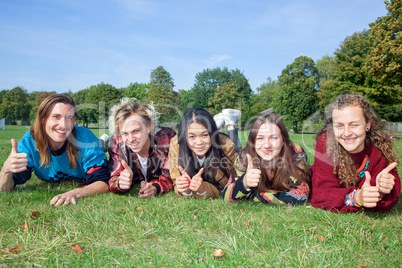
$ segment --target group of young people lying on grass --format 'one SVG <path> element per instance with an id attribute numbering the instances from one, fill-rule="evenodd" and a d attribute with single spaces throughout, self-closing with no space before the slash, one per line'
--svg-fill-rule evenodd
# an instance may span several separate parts
<path id="1" fill-rule="evenodd" d="M 234 124 L 240 115 L 236 110 L 226 109 L 214 117 L 204 109 L 196 108 L 188 109 L 182 116 L 177 133 L 171 128 L 157 126 L 158 114 L 152 106 L 124 99 L 111 110 L 109 127 L 113 135 L 110 140 L 110 148 L 105 141 L 109 154 L 108 160 L 100 142 L 90 130 L 75 125 L 76 108 L 73 100 L 68 94 L 54 94 L 43 100 L 37 112 L 34 124 L 18 143 L 12 138 L 12 150 L 0 173 L 0 191 L 10 191 L 29 180 L 33 171 L 40 180 L 51 182 L 76 181 L 84 186 L 53 197 L 50 203 L 56 206 L 74 204 L 82 197 L 110 191 L 121 194 L 129 193 L 135 184 L 140 184 L 139 197 L 150 197 L 173 190 L 177 195 L 187 198 L 217 198 L 221 196 L 227 201 L 253 200 L 270 204 L 303 204 L 310 200 L 312 206 L 337 212 L 354 212 L 362 209 L 379 212 L 389 211 L 397 202 L 400 194 L 400 179 L 396 170 L 397 154 L 388 135 L 383 132 L 378 118 L 364 97 L 356 94 L 342 94 L 329 105 L 326 120 L 316 137 L 316 146 L 314 163 L 310 168 L 307 164 L 307 155 L 301 146 L 291 141 L 281 117 L 271 109 L 261 112 L 252 125 L 246 146 L 242 150 Z M 218 132 L 224 120 L 228 126 L 228 135 Z"/>

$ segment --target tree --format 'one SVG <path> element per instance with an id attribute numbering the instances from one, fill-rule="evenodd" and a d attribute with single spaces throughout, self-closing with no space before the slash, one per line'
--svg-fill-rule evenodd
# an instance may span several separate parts
<path id="1" fill-rule="evenodd" d="M 226 66 L 222 69 L 218 67 L 213 69 L 206 69 L 201 72 L 196 74 L 195 83 L 191 91 L 193 96 L 194 107 L 203 108 L 209 111 L 216 110 L 213 106 L 216 103 L 212 99 L 215 95 L 216 90 L 225 83 L 233 83 L 240 98 L 237 105 L 230 107 L 236 109 L 241 107 L 242 118 L 246 118 L 249 116 L 250 104 L 249 100 L 251 95 L 251 88 L 248 82 L 248 80 L 239 69 L 229 70 Z"/>
<path id="2" fill-rule="evenodd" d="M 316 111 L 318 107 L 317 97 L 318 79 L 318 73 L 314 61 L 310 58 L 306 56 L 300 56 L 295 59 L 293 63 L 287 66 L 282 72 L 278 79 L 279 87 L 274 97 L 274 110 L 278 113 L 286 117 L 286 119 L 292 121 L 294 130 L 297 131 L 297 123 L 306 119 L 310 115 Z"/>
<path id="3" fill-rule="evenodd" d="M 371 48 L 368 52 L 363 65 L 363 69 L 367 75 L 366 85 L 368 88 L 365 92 L 370 99 L 375 102 L 373 104 L 380 116 L 393 121 L 401 121 L 402 119 L 402 24 L 402 0 L 385 1 L 388 12 L 386 16 L 380 17 L 374 22 L 370 24 L 370 34 L 368 40 Z"/>
<path id="4" fill-rule="evenodd" d="M 241 95 L 238 91 L 234 83 L 224 83 L 215 90 L 215 93 L 213 97 L 209 100 L 209 105 L 212 107 L 208 110 L 212 114 L 216 114 L 220 113 L 223 109 L 237 107 L 240 101 L 242 96 Z"/>
<path id="5" fill-rule="evenodd" d="M 0 118 L 5 118 L 13 123 L 17 120 L 28 120 L 31 108 L 31 104 L 29 102 L 29 96 L 26 90 L 20 87 L 16 87 L 11 90 L 5 92 L 2 98 L 2 101 L 0 105 Z"/>
<path id="6" fill-rule="evenodd" d="M 77 107 L 77 121 L 82 123 L 84 126 L 88 127 L 88 123 L 95 123 L 106 124 L 107 119 L 110 111 L 111 106 L 117 103 L 121 99 L 122 95 L 120 90 L 109 84 L 102 83 L 97 85 L 93 85 L 86 89 L 81 90 L 73 94 L 72 95 Z"/>
<path id="7" fill-rule="evenodd" d="M 135 98 L 139 100 L 142 100 L 146 98 L 146 93 L 149 88 L 149 84 L 147 83 L 142 83 L 134 82 L 136 83 L 131 83 L 125 88 L 124 92 L 124 96 L 130 98 Z"/>
<path id="8" fill-rule="evenodd" d="M 174 82 L 169 72 L 164 69 L 162 65 L 151 71 L 150 82 L 150 88 L 147 92 L 147 99 L 153 101 L 154 105 L 159 113 L 161 114 L 160 121 L 163 122 L 167 122 L 175 120 L 178 114 L 177 107 L 175 104 L 177 104 L 178 97 L 178 93 L 173 91 L 174 86 Z"/>
<path id="9" fill-rule="evenodd" d="M 44 91 L 34 91 L 36 92 L 32 92 L 29 96 L 32 109 L 30 112 L 30 120 L 34 120 L 36 115 L 37 109 L 38 111 L 39 106 L 45 98 L 51 95 L 57 93 L 54 91 L 50 92 Z"/>
<path id="10" fill-rule="evenodd" d="M 267 77 L 267 82 L 263 83 L 260 87 L 257 87 L 257 94 L 253 94 L 250 101 L 252 105 L 251 106 L 250 104 L 251 108 L 250 112 L 252 116 L 256 116 L 260 114 L 260 112 L 261 112 L 269 108 L 273 107 L 273 98 L 278 88 L 278 82 L 276 81 L 272 81 L 271 77 Z"/>

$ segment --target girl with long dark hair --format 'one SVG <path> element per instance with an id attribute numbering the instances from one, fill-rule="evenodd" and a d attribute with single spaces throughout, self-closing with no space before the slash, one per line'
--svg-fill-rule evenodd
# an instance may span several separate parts
<path id="1" fill-rule="evenodd" d="M 271 109 L 261 113 L 261 114 L 252 125 L 246 147 L 240 152 L 239 156 L 236 160 L 234 173 L 231 177 L 223 192 L 223 198 L 228 201 L 233 202 L 245 199 L 275 204 L 302 204 L 306 202 L 308 198 L 309 188 L 309 176 L 307 164 L 307 157 L 302 147 L 290 141 L 288 133 L 281 117 Z"/>
<path id="2" fill-rule="evenodd" d="M 210 113 L 203 109 L 199 108 L 191 108 L 186 111 L 182 117 L 177 136 L 173 138 L 170 145 L 169 160 L 170 175 L 174 184 L 175 193 L 185 197 L 193 196 L 197 198 L 215 198 L 219 196 L 226 184 L 233 166 L 235 155 L 235 146 L 232 140 L 225 134 L 219 133 L 214 120 Z"/>

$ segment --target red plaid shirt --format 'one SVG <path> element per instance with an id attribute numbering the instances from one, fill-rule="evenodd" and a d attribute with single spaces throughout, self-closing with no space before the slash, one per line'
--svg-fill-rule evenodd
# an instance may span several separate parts
<path id="1" fill-rule="evenodd" d="M 129 189 L 124 190 L 119 187 L 119 177 L 124 168 L 121 163 L 121 160 L 125 160 L 133 171 L 133 184 L 142 181 L 147 181 L 153 184 L 157 189 L 157 193 L 164 193 L 172 190 L 173 186 L 169 171 L 169 164 L 168 157 L 170 141 L 176 134 L 175 131 L 169 128 L 162 127 L 158 129 L 157 133 L 154 136 L 150 136 L 151 144 L 149 151 L 147 174 L 146 175 L 142 174 L 140 162 L 136 153 L 135 153 L 127 146 L 124 143 L 121 136 L 113 136 L 110 142 L 109 155 L 110 155 L 109 170 L 111 174 L 111 178 L 109 181 L 110 190 L 115 193 L 125 193 L 131 191 L 132 185 Z"/>

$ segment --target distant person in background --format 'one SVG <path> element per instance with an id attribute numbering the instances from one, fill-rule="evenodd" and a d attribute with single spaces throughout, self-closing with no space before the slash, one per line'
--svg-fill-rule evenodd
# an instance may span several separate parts
<path id="1" fill-rule="evenodd" d="M 225 123 L 227 128 L 227 134 L 232 140 L 235 144 L 236 148 L 236 152 L 238 152 L 242 149 L 241 143 L 238 136 L 238 130 L 236 127 L 236 121 L 240 119 L 241 117 L 241 112 L 240 110 L 230 109 L 224 109 L 221 111 L 223 112 L 218 114 L 213 117 L 217 126 L 218 130 L 222 127 L 223 123 Z"/>
<path id="2" fill-rule="evenodd" d="M 110 158 L 109 169 L 111 173 L 111 178 L 109 182 L 110 190 L 115 193 L 124 194 L 130 191 L 133 187 L 135 183 L 140 183 L 139 197 L 149 197 L 172 190 L 173 186 L 170 176 L 168 155 L 170 141 L 176 134 L 174 130 L 164 127 L 156 127 L 157 113 L 152 105 L 146 104 L 141 104 L 134 102 L 129 99 L 123 99 L 119 104 L 112 108 L 112 112 L 110 116 L 109 125 L 110 131 L 115 134 L 110 140 L 110 145 L 109 152 Z"/>
<path id="3" fill-rule="evenodd" d="M 40 105 L 36 114 L 34 124 L 18 143 L 13 139 L 11 140 L 12 150 L 1 170 L 0 177 L 0 191 L 12 191 L 16 185 L 23 184 L 30 179 L 32 171 L 41 180 L 49 182 L 65 182 L 76 181 L 84 186 L 53 197 L 49 203 L 55 206 L 76 204 L 77 200 L 85 196 L 108 192 L 108 181 L 110 177 L 107 167 L 106 156 L 102 149 L 99 141 L 91 131 L 83 127 L 75 126 L 75 116 L 76 112 L 74 100 L 68 94 L 53 94 L 45 99 Z"/>
<path id="4" fill-rule="evenodd" d="M 306 203 L 308 199 L 309 189 L 309 173 L 307 163 L 307 156 L 302 147 L 292 142 L 289 138 L 287 130 L 280 116 L 270 109 L 261 113 L 251 127 L 246 147 L 240 152 L 238 157 L 235 162 L 235 166 L 234 173 L 231 177 L 223 192 L 223 197 L 225 201 L 236 202 L 242 200 L 250 200 L 272 204 L 287 204 L 298 205 Z"/>
<path id="5" fill-rule="evenodd" d="M 355 212 L 364 209 L 368 211 L 382 212 L 390 210 L 397 202 L 399 197 L 401 184 L 396 168 L 398 158 L 389 136 L 383 132 L 378 118 L 364 97 L 356 94 L 345 94 L 340 96 L 329 105 L 327 119 L 322 128 L 316 135 L 317 139 L 314 164 L 311 169 L 313 173 L 312 178 L 312 189 L 311 204 L 315 207 L 330 210 L 334 212 Z"/>
<path id="6" fill-rule="evenodd" d="M 235 156 L 235 146 L 232 140 L 225 134 L 219 132 L 212 116 L 206 110 L 199 108 L 191 108 L 186 111 L 182 117 L 179 127 L 178 135 L 172 139 L 170 146 L 169 157 L 169 162 L 170 170 L 174 186 L 175 193 L 181 196 L 187 197 L 206 198 L 214 198 L 219 197 L 230 175 L 232 169 Z"/>

